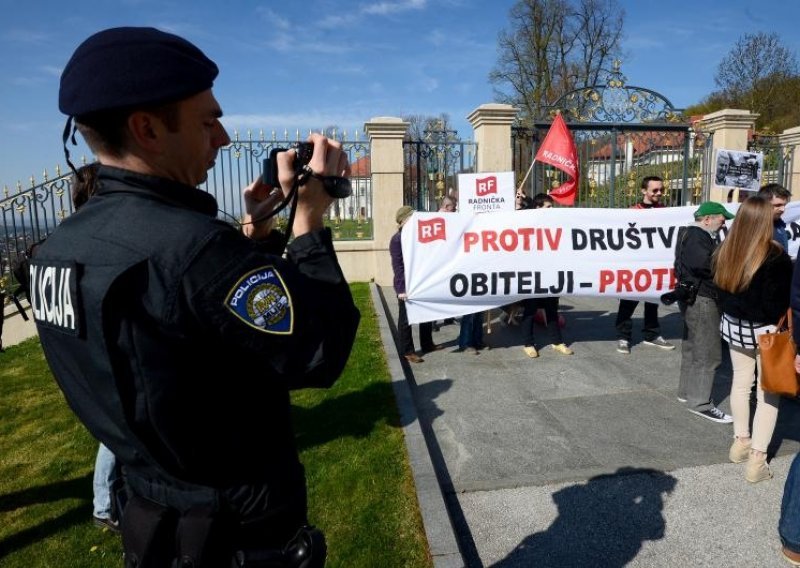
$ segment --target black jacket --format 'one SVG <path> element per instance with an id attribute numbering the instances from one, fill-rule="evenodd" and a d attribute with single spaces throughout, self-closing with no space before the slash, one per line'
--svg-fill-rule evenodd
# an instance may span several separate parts
<path id="1" fill-rule="evenodd" d="M 792 279 L 792 263 L 789 256 L 782 249 L 780 253 L 772 252 L 754 275 L 748 288 L 740 292 L 734 294 L 723 291 L 721 295 L 721 308 L 724 313 L 737 318 L 764 324 L 775 324 L 786 311 L 789 306 L 789 298 Z"/>
<path id="2" fill-rule="evenodd" d="M 97 194 L 79 211 L 62 223 L 38 250 L 31 267 L 32 305 L 45 355 L 71 407 L 95 436 L 109 447 L 129 471 L 170 484 L 190 483 L 215 488 L 231 488 L 240 495 L 260 493 L 262 500 L 305 489 L 290 420 L 289 389 L 307 386 L 329 386 L 337 379 L 348 358 L 360 317 L 337 261 L 328 230 L 299 237 L 288 248 L 287 259 L 271 254 L 227 223 L 217 220 L 217 201 L 203 191 L 177 183 L 104 166 L 99 170 Z"/>
<path id="3" fill-rule="evenodd" d="M 680 282 L 688 282 L 698 287 L 698 295 L 714 299 L 718 298 L 718 290 L 713 281 L 711 266 L 712 255 L 718 244 L 709 232 L 695 225 L 680 228 L 675 253 L 675 270 L 676 280 Z"/>

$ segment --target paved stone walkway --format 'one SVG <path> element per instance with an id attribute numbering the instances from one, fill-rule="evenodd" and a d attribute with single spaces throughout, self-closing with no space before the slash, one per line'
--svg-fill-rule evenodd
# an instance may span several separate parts
<path id="1" fill-rule="evenodd" d="M 485 341 L 493 348 L 478 354 L 454 353 L 458 324 L 443 326 L 433 339 L 447 348 L 425 355 L 425 363 L 410 365 L 402 362 L 422 430 L 429 432 L 426 449 L 434 467 L 461 554 L 459 562 L 444 554 L 436 565 L 523 567 L 608 566 L 676 567 L 699 566 L 782 566 L 776 528 L 785 477 L 800 436 L 800 408 L 795 401 L 783 400 L 773 444 L 775 480 L 752 485 L 744 480 L 744 465 L 728 464 L 727 455 L 733 426 L 713 423 L 687 412 L 675 397 L 680 361 L 681 317 L 675 308 L 661 308 L 662 335 L 679 347 L 671 352 L 640 344 L 641 306 L 634 315 L 634 344 L 630 355 L 617 354 L 614 329 L 617 301 L 571 297 L 561 301 L 567 324 L 563 334 L 576 353 L 568 358 L 544 347 L 538 359 L 530 359 L 522 352 L 519 328 L 494 325 Z M 729 412 L 730 367 L 719 370 L 712 397 Z M 389 289 L 385 301 L 393 320 L 396 303 Z M 545 339 L 545 329 L 539 327 L 536 336 Z"/>

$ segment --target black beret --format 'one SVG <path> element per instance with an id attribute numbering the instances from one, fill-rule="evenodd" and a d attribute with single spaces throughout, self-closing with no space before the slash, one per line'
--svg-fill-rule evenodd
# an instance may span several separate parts
<path id="1" fill-rule="evenodd" d="M 76 50 L 67 64 L 61 76 L 59 96 L 59 109 L 69 116 L 81 116 L 89 113 L 127 107 L 140 107 L 180 100 L 211 88 L 219 69 L 201 50 L 183 38 L 151 28 L 135 27 L 121 27 L 104 30 L 89 37 Z"/>

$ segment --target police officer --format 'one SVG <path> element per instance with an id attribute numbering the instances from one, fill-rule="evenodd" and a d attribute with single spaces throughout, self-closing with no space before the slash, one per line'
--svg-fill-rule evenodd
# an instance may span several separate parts
<path id="1" fill-rule="evenodd" d="M 323 190 L 320 176 L 349 176 L 349 165 L 339 143 L 314 134 L 309 176 L 299 188 L 292 241 L 283 259 L 280 250 L 269 250 L 271 221 L 266 218 L 283 196 L 257 181 L 244 190 L 248 221 L 243 233 L 217 218 L 217 201 L 196 187 L 205 180 L 220 148 L 231 141 L 219 120 L 223 112 L 210 90 L 219 69 L 197 47 L 182 38 L 150 28 L 108 28 L 88 38 L 75 51 L 60 77 L 59 107 L 68 117 L 65 144 L 72 119 L 100 162 L 95 195 L 78 212 L 64 221 L 38 250 L 31 267 L 33 311 L 47 360 L 71 407 L 95 437 L 111 449 L 122 465 L 130 499 L 121 520 L 127 565 L 168 566 L 176 557 L 191 566 L 229 566 L 235 550 L 240 566 L 272 549 L 282 549 L 306 523 L 306 487 L 290 421 L 289 389 L 304 387 L 328 387 L 338 378 L 349 356 L 359 317 L 321 217 L 333 199 Z M 294 182 L 294 150 L 278 155 L 278 170 L 282 193 L 288 195 Z M 292 549 L 298 560 L 309 552 Z"/>

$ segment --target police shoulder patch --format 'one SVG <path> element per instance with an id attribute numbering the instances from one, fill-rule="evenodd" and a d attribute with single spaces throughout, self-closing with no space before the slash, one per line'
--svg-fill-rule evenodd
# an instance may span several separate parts
<path id="1" fill-rule="evenodd" d="M 293 332 L 293 309 L 291 296 L 278 270 L 273 265 L 268 265 L 253 270 L 242 276 L 234 285 L 225 299 L 225 306 L 244 323 L 260 331 L 273 334 L 288 335 Z"/>

